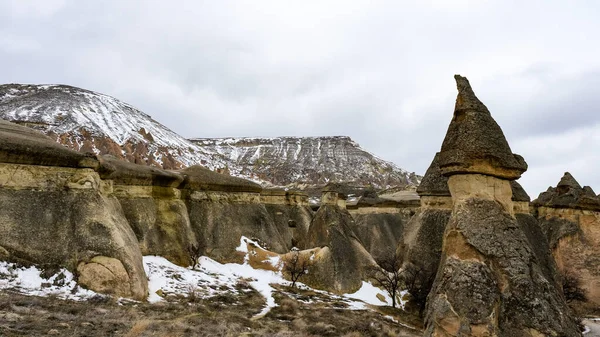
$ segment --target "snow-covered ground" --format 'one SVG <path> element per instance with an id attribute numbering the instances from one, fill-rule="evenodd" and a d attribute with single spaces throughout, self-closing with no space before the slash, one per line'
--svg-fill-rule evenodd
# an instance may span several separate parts
<path id="1" fill-rule="evenodd" d="M 41 276 L 42 271 L 34 266 L 28 267 L 20 267 L 8 262 L 0 261 L 0 289 L 12 289 L 25 294 L 40 296 L 56 296 L 63 299 L 82 300 L 99 295 L 92 291 L 79 287 L 74 280 L 72 273 L 65 269 L 62 269 L 57 273 L 46 279 Z"/>
<path id="2" fill-rule="evenodd" d="M 272 271 L 253 268 L 246 262 L 239 264 L 232 263 L 222 264 L 207 257 L 201 257 L 195 269 L 178 266 L 159 256 L 144 256 L 143 261 L 149 284 L 149 293 L 148 302 L 153 303 L 159 302 L 170 296 L 188 296 L 192 295 L 201 298 L 208 298 L 222 294 L 239 294 L 251 287 L 261 294 L 265 299 L 265 305 L 263 309 L 257 316 L 261 316 L 269 312 L 276 304 L 273 294 L 275 285 L 283 285 L 288 286 L 292 283 L 284 279 L 281 271 Z M 20 267 L 8 262 L 0 262 L 0 289 L 11 289 L 26 294 L 41 296 L 53 295 L 63 299 L 84 300 L 96 296 L 102 296 L 94 292 L 78 287 L 69 271 L 62 269 L 56 274 L 47 279 L 42 277 L 42 271 L 35 267 Z M 386 292 L 364 281 L 362 286 L 357 292 L 340 296 L 327 292 L 312 289 L 301 283 L 297 283 L 297 287 L 304 289 L 309 289 L 333 301 L 346 303 L 349 309 L 358 310 L 368 309 L 368 305 L 382 306 L 391 305 L 391 298 Z M 253 242 L 243 237 L 238 250 L 249 253 L 246 248 L 246 242 Z M 279 266 L 279 259 L 271 258 L 267 261 L 274 266 Z M 399 297 L 403 296 L 406 292 L 402 292 Z M 400 306 L 405 305 L 400 300 Z"/>

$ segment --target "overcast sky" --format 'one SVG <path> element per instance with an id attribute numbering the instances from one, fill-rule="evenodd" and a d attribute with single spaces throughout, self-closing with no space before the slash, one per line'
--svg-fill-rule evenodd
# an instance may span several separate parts
<path id="1" fill-rule="evenodd" d="M 582 185 L 590 185 L 600 194 L 600 37 L 600 1 L 484 1 L 480 0 L 386 1 L 224 1 L 162 1 L 0 0 L 0 82 L 68 84 L 111 95 L 135 106 L 184 137 L 271 136 L 304 136 L 349 135 L 367 150 L 406 169 L 423 174 L 441 144 L 453 112 L 456 90 L 453 74 L 465 75 L 503 130 L 514 152 L 523 155 L 530 167 L 520 180 L 533 199 L 550 185 L 555 186 L 565 170 L 571 172 Z"/>

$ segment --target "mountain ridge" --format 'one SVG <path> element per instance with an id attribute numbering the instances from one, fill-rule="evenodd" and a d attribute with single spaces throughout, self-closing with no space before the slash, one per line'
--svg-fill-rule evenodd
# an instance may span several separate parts
<path id="1" fill-rule="evenodd" d="M 333 182 L 350 182 L 382 188 L 401 185 L 418 184 L 418 176 L 409 173 L 395 164 L 384 160 L 361 148 L 359 144 L 347 136 L 298 137 L 291 136 L 275 137 L 239 137 L 186 139 L 154 119 L 148 114 L 114 97 L 93 91 L 68 85 L 56 85 L 16 84 L 0 84 L 0 118 L 38 130 L 71 149 L 98 154 L 109 154 L 126 161 L 169 169 L 179 169 L 197 164 L 202 165 L 210 169 L 253 180 L 267 186 L 312 185 Z M 283 151 L 284 147 L 298 152 Z M 254 148 L 253 156 L 247 157 Z"/>

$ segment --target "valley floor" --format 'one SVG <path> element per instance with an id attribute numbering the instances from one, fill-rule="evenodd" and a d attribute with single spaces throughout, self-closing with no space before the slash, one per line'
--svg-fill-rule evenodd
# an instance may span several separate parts
<path id="1" fill-rule="evenodd" d="M 261 318 L 254 317 L 264 308 L 264 297 L 250 287 L 235 295 L 221 294 L 211 298 L 175 297 L 153 304 L 114 300 L 109 297 L 92 297 L 83 301 L 66 300 L 51 296 L 44 297 L 24 295 L 8 290 L 0 291 L 0 336 L 202 336 L 401 336 L 420 336 L 422 332 L 401 325 L 392 318 L 407 315 L 399 309 L 381 307 L 379 312 L 372 310 L 348 310 L 345 302 L 320 302 L 316 304 L 304 303 L 322 295 L 311 291 L 277 287 L 273 294 L 277 305 Z"/>

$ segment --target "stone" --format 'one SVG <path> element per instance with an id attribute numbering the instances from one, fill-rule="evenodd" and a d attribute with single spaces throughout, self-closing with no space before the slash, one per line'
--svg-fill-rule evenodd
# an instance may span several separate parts
<path id="1" fill-rule="evenodd" d="M 356 213 L 349 211 L 354 221 L 350 223 L 350 228 L 361 242 L 363 246 L 376 261 L 386 258 L 395 253 L 395 246 L 403 239 L 404 226 L 408 223 L 412 216 L 412 212 L 378 213 Z"/>
<path id="2" fill-rule="evenodd" d="M 600 257 L 600 216 L 599 199 L 591 188 L 587 186 L 582 187 L 570 173 L 566 172 L 555 188 L 551 187 L 540 195 L 532 204 L 535 208 L 539 225 L 547 240 L 558 269 L 562 275 L 576 276 L 579 280 L 582 288 L 586 291 L 587 301 L 578 303 L 577 308 L 580 313 L 593 313 L 600 305 Z"/>
<path id="3" fill-rule="evenodd" d="M 125 297 L 133 297 L 129 286 L 130 282 L 129 276 L 122 263 L 118 260 L 113 258 L 102 256 L 96 256 L 87 263 L 82 262 L 77 266 L 78 278 L 78 283 L 83 286 L 94 291 L 107 294 L 112 294 Z"/>
<path id="4" fill-rule="evenodd" d="M 553 279 L 548 279 L 543 272 L 526 236 L 515 219 L 498 203 L 492 200 L 485 200 L 473 198 L 457 205 L 446 230 L 446 237 L 451 233 L 456 233 L 458 239 L 452 240 L 452 245 L 445 246 L 440 269 L 429 299 L 426 336 L 436 335 L 436 331 L 447 331 L 451 334 L 473 334 L 474 327 L 486 326 L 487 334 L 497 336 L 529 336 L 528 331 L 533 329 L 543 335 L 578 336 L 577 327 Z M 448 327 L 444 320 L 450 312 L 458 314 L 460 325 Z"/>
<path id="5" fill-rule="evenodd" d="M 518 179 L 527 168 L 527 165 L 521 156 L 513 154 L 506 140 L 502 131 L 491 115 L 488 109 L 475 95 L 467 79 L 459 75 L 455 75 L 458 91 L 453 119 L 450 124 L 441 148 L 439 160 L 440 169 L 444 175 L 463 173 L 477 173 L 489 175 L 511 180 Z"/>
<path id="6" fill-rule="evenodd" d="M 526 202 L 528 203 L 532 200 L 524 189 L 518 182 L 513 180 L 514 181 L 510 181 L 510 183 L 512 194 L 512 201 L 517 202 Z"/>
<path id="7" fill-rule="evenodd" d="M 444 231 L 451 215 L 453 202 L 448 184 L 448 178 L 442 175 L 439 165 L 440 154 L 436 153 L 417 190 L 420 196 L 421 208 L 410 220 L 406 226 L 402 240 L 397 243 L 396 255 L 401 258 L 404 271 L 413 267 L 424 272 L 418 274 L 422 278 L 416 281 L 421 284 L 426 284 L 431 274 L 437 271 L 441 255 Z"/>
<path id="8" fill-rule="evenodd" d="M 582 188 L 581 186 L 576 180 L 569 172 L 565 172 L 563 176 L 557 185 L 557 187 L 564 187 L 567 189 L 571 188 L 578 189 Z"/>
<path id="9" fill-rule="evenodd" d="M 97 168 L 99 163 L 95 156 L 90 153 L 81 153 L 76 151 L 70 150 L 55 142 L 50 138 L 34 130 L 5 121 L 0 119 L 0 163 L 13 163 L 33 165 L 54 166 L 77 168 Z"/>

